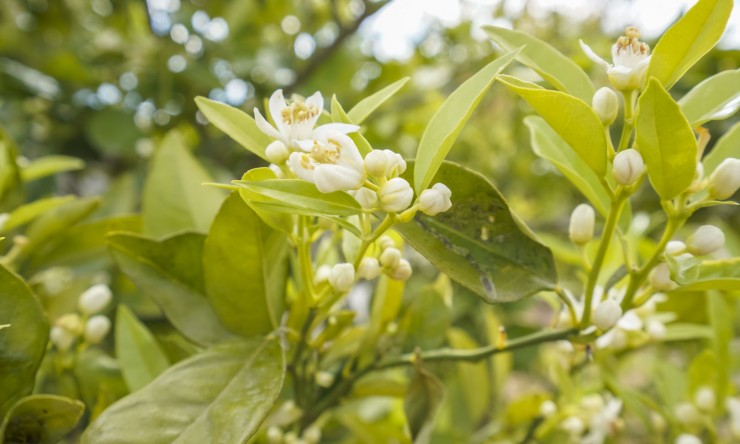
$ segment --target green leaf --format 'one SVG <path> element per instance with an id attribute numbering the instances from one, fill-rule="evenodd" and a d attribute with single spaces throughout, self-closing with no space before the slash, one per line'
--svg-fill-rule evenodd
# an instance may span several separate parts
<path id="1" fill-rule="evenodd" d="M 11 325 L 0 332 L 0 419 L 22 397 L 31 393 L 34 386 L 37 371 L 45 353 L 49 334 L 49 324 L 40 302 L 21 278 L 10 271 L 0 264 L 0 325 Z"/>
<path id="2" fill-rule="evenodd" d="M 707 299 L 709 319 L 713 330 L 713 339 L 712 343 L 714 352 L 717 359 L 717 364 L 716 369 L 719 375 L 716 387 L 717 395 L 717 405 L 721 406 L 725 405 L 724 400 L 730 393 L 730 385 L 733 359 L 731 344 L 734 336 L 734 308 L 736 305 L 736 300 L 715 290 L 708 295 Z"/>
<path id="3" fill-rule="evenodd" d="M 673 198 L 688 188 L 694 179 L 696 168 L 697 144 L 692 130 L 686 118 L 681 112 L 678 105 L 658 81 L 652 77 L 638 101 L 638 114 L 636 120 L 636 148 L 644 159 L 651 184 L 661 198 L 665 200 Z"/>
<path id="4" fill-rule="evenodd" d="M 346 192 L 340 191 L 329 193 L 320 193 L 315 185 L 307 181 L 296 179 L 276 179 L 274 180 L 248 181 L 233 181 L 234 184 L 249 191 L 249 201 L 281 205 L 309 211 L 318 215 L 328 215 L 347 216 L 361 213 L 362 209 L 357 201 Z"/>
<path id="5" fill-rule="evenodd" d="M 662 84 L 666 90 L 670 89 L 684 74 L 690 68 L 717 43 L 722 35 L 731 13 L 733 0 L 699 0 L 690 10 L 667 30 L 655 46 L 647 73 L 647 78 L 656 77 Z"/>
<path id="6" fill-rule="evenodd" d="M 394 95 L 408 82 L 409 78 L 408 76 L 391 84 L 371 95 L 363 99 L 354 106 L 347 114 L 351 122 L 359 125 L 374 111 Z"/>
<path id="7" fill-rule="evenodd" d="M 416 157 L 417 168 L 414 177 L 414 187 L 418 194 L 430 185 L 431 181 L 469 118 L 481 100 L 484 94 L 491 86 L 499 73 L 508 66 L 520 50 L 515 50 L 491 62 L 457 88 L 445 101 L 430 120 L 421 138 Z"/>
<path id="8" fill-rule="evenodd" d="M 233 193 L 224 203 L 215 219 L 204 245 L 203 264 L 206 293 L 209 301 L 224 326 L 232 332 L 247 337 L 270 332 L 279 325 L 284 303 L 284 297 L 287 244 L 284 235 L 269 228 L 241 198 L 238 193 Z"/>
<path id="9" fill-rule="evenodd" d="M 678 102 L 682 111 L 690 123 L 692 127 L 697 127 L 711 120 L 720 120 L 728 118 L 736 112 L 740 106 L 740 70 L 727 70 L 706 79 L 697 85 Z"/>
<path id="10" fill-rule="evenodd" d="M 703 261 L 698 267 L 697 276 L 690 284 L 679 287 L 676 291 L 685 292 L 714 290 L 733 291 L 740 291 L 740 258 L 731 258 L 729 259 L 710 261 Z"/>
<path id="11" fill-rule="evenodd" d="M 331 115 L 334 122 L 353 124 L 352 120 L 345 112 L 335 95 L 333 94 L 331 104 Z M 371 145 L 359 131 L 358 131 L 347 134 L 355 143 L 362 157 L 365 157 L 372 149 Z"/>
<path id="12" fill-rule="evenodd" d="M 80 401 L 60 396 L 50 395 L 32 395 L 21 399 L 14 405 L 5 418 L 0 429 L 0 444 L 18 444 L 22 443 L 45 444 L 55 444 L 75 428 L 85 410 L 84 404 Z"/>
<path id="13" fill-rule="evenodd" d="M 0 233 L 6 233 L 35 219 L 44 213 L 76 199 L 74 195 L 45 198 L 40 199 L 18 207 L 9 213 L 9 218 L 0 227 Z"/>
<path id="14" fill-rule="evenodd" d="M 273 140 L 259 130 L 253 118 L 244 112 L 229 105 L 205 98 L 200 96 L 195 98 L 195 102 L 199 109 L 209 121 L 239 144 L 256 155 L 266 160 L 265 151 L 266 146 Z"/>
<path id="15" fill-rule="evenodd" d="M 28 182 L 56 174 L 63 172 L 81 170 L 86 166 L 83 160 L 73 157 L 61 155 L 50 155 L 33 160 L 26 166 L 22 167 L 21 172 L 21 177 L 24 182 Z"/>
<path id="16" fill-rule="evenodd" d="M 82 436 L 81 444 L 243 443 L 253 436 L 272 408 L 280 392 L 284 376 L 284 357 L 278 341 L 255 338 L 248 341 L 223 344 L 196 355 L 171 367 L 145 388 L 126 397 L 108 408 L 92 423 Z"/>
<path id="17" fill-rule="evenodd" d="M 661 342 L 680 341 L 699 339 L 710 339 L 713 335 L 711 328 L 703 324 L 683 323 L 671 323 L 667 325 L 665 335 L 661 338 Z"/>
<path id="18" fill-rule="evenodd" d="M 586 102 L 590 103 L 595 92 L 594 87 L 589 77 L 576 63 L 549 44 L 526 33 L 493 26 L 484 26 L 483 29 L 489 37 L 506 51 L 512 51 L 520 47 L 524 47 L 516 57 L 517 61 L 531 68 L 549 83 L 559 90 L 579 98 Z"/>
<path id="19" fill-rule="evenodd" d="M 419 367 L 409 385 L 404 401 L 404 411 L 414 444 L 425 444 L 430 442 L 436 416 L 439 409 L 443 402 L 445 395 L 445 391 L 444 386 L 440 380 L 432 374 Z"/>
<path id="20" fill-rule="evenodd" d="M 158 241 L 135 235 L 114 232 L 108 239 L 110 250 L 121 270 L 130 277 L 139 288 L 156 302 L 173 325 L 185 336 L 198 344 L 211 345 L 234 337 L 221 326 L 216 314 L 206 298 L 204 287 L 202 265 L 203 244 L 206 236 L 193 233 L 185 233 Z"/>
<path id="21" fill-rule="evenodd" d="M 143 233 L 155 236 L 162 236 L 179 231 L 190 230 L 206 233 L 225 196 L 222 191 L 211 187 L 204 186 L 203 183 L 212 181 L 211 177 L 190 152 L 186 149 L 183 137 L 176 131 L 170 131 L 165 137 L 153 158 L 151 169 L 144 186 L 142 202 Z"/>
<path id="22" fill-rule="evenodd" d="M 289 212 L 278 212 L 266 208 L 262 208 L 255 202 L 251 199 L 258 197 L 257 193 L 251 192 L 249 190 L 239 187 L 239 193 L 242 198 L 257 214 L 264 222 L 272 228 L 287 234 L 293 233 L 293 220 Z M 272 180 L 277 178 L 275 172 L 265 166 L 260 168 L 254 168 L 246 172 L 242 177 L 242 181 L 251 181 Z"/>
<path id="23" fill-rule="evenodd" d="M 119 305 L 117 309 L 115 337 L 115 346 L 116 356 L 121 367 L 121 371 L 128 387 L 131 392 L 137 391 L 152 381 L 169 367 L 170 363 L 163 350 L 152 334 L 125 305 Z"/>
<path id="24" fill-rule="evenodd" d="M 461 390 L 450 396 L 461 396 L 465 409 L 465 414 L 471 424 L 477 424 L 489 410 L 492 397 L 489 375 L 487 366 L 469 362 L 461 362 L 456 364 L 457 381 Z M 460 328 L 451 328 L 446 332 L 450 347 L 456 350 L 474 349 L 480 346 L 470 335 Z"/>
<path id="25" fill-rule="evenodd" d="M 589 105 L 582 100 L 559 91 L 545 89 L 537 85 L 511 76 L 499 75 L 499 81 L 526 100 L 544 119 L 575 151 L 596 174 L 603 177 L 606 173 L 607 155 L 607 147 L 604 127 L 600 120 Z"/>
<path id="26" fill-rule="evenodd" d="M 740 122 L 733 125 L 717 142 L 709 153 L 704 157 L 703 161 L 704 173 L 707 178 L 726 158 L 740 158 Z"/>
<path id="27" fill-rule="evenodd" d="M 19 205 L 23 203 L 24 193 L 20 172 L 16 160 L 19 156 L 19 152 L 15 143 L 4 128 L 0 124 L 0 212 L 7 212 Z"/>
<path id="28" fill-rule="evenodd" d="M 432 182 L 445 183 L 452 191 L 452 209 L 431 218 L 418 212 L 413 222 L 395 227 L 412 246 L 450 277 L 482 297 L 485 302 L 492 303 L 514 301 L 548 288 L 552 288 L 557 280 L 552 253 L 534 238 L 532 233 L 510 210 L 507 203 L 495 187 L 483 176 L 451 162 L 445 162 Z M 410 161 L 407 176 L 415 166 Z"/>

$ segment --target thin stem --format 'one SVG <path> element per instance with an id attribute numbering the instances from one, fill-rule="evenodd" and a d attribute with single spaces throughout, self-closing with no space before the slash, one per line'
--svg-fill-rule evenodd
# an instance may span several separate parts
<path id="1" fill-rule="evenodd" d="M 560 287 L 556 287 L 553 291 L 554 291 L 567 308 L 569 312 L 571 319 L 572 324 L 575 325 L 578 323 L 578 317 L 573 302 L 568 294 Z"/>
<path id="2" fill-rule="evenodd" d="M 397 218 L 396 213 L 388 213 L 385 218 L 377 228 L 372 233 L 367 239 L 363 239 L 354 262 L 354 269 L 358 268 L 368 248 L 396 222 Z"/>
<path id="3" fill-rule="evenodd" d="M 617 152 L 624 150 L 628 145 L 632 135 L 632 131 L 634 127 L 634 112 L 635 100 L 637 96 L 637 90 L 633 90 L 623 94 L 624 102 L 624 122 Z"/>
<path id="4" fill-rule="evenodd" d="M 299 241 L 297 245 L 299 266 L 301 271 L 304 282 L 304 286 L 307 291 L 307 300 L 312 304 L 315 294 L 315 290 L 313 282 L 313 274 L 311 257 L 310 253 L 311 243 L 308 231 L 308 216 L 299 216 L 298 224 L 299 228 Z"/>

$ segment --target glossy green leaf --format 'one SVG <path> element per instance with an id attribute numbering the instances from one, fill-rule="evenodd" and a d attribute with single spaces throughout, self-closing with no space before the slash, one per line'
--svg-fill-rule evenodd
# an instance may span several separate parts
<path id="1" fill-rule="evenodd" d="M 636 135 L 635 144 L 646 164 L 648 176 L 653 187 L 662 199 L 671 199 L 685 190 L 693 181 L 696 170 L 697 142 L 686 118 L 681 112 L 679 106 L 656 79 L 650 79 L 648 86 L 639 98 L 636 122 Z"/>
<path id="2" fill-rule="evenodd" d="M 224 203 L 215 219 L 204 245 L 203 264 L 206 294 L 211 305 L 225 327 L 235 333 L 247 337 L 270 332 L 279 325 L 283 307 L 285 282 L 277 280 L 287 268 L 286 262 L 287 244 L 284 235 L 269 228 L 241 198 L 238 193 L 233 193 Z"/>
<path id="3" fill-rule="evenodd" d="M 676 291 L 686 292 L 697 291 L 717 290 L 730 291 L 740 291 L 740 258 L 729 258 L 731 259 L 708 261 L 704 261 L 698 266 L 697 275 L 690 284 L 679 287 Z"/>
<path id="4" fill-rule="evenodd" d="M 21 278 L 10 271 L 0 264 L 0 325 L 10 325 L 0 331 L 0 419 L 4 416 L 17 400 L 31 393 L 35 382 L 36 372 L 45 353 L 49 334 L 49 324 L 40 302 Z"/>
<path id="5" fill-rule="evenodd" d="M 273 140 L 259 130 L 254 119 L 243 111 L 223 103 L 212 100 L 200 96 L 195 98 L 195 102 L 199 109 L 210 122 L 242 146 L 256 155 L 266 160 L 265 153 L 266 146 Z"/>
<path id="6" fill-rule="evenodd" d="M 292 233 L 294 224 L 289 212 L 282 212 L 260 207 L 253 199 L 258 197 L 258 193 L 252 192 L 242 187 L 238 187 L 240 196 L 257 214 L 264 222 L 272 228 L 287 234 Z M 242 177 L 242 181 L 257 181 L 278 179 L 275 172 L 265 166 L 260 168 L 254 168 L 246 172 Z"/>
<path id="7" fill-rule="evenodd" d="M 717 142 L 709 153 L 704 157 L 703 161 L 704 173 L 706 177 L 710 176 L 713 171 L 727 158 L 740 158 L 740 122 L 733 125 Z"/>
<path id="8" fill-rule="evenodd" d="M 351 124 L 354 123 L 344 110 L 338 101 L 335 95 L 333 95 L 331 103 L 331 115 L 334 122 L 347 123 Z M 358 131 L 347 134 L 355 143 L 362 157 L 368 154 L 372 149 L 371 145 L 359 131 Z"/>
<path id="9" fill-rule="evenodd" d="M 436 416 L 438 411 L 444 400 L 445 394 L 444 384 L 434 375 L 419 367 L 409 385 L 404 402 L 404 411 L 414 444 L 425 444 L 430 442 Z"/>
<path id="10" fill-rule="evenodd" d="M 351 122 L 359 125 L 374 111 L 394 95 L 408 82 L 409 78 L 406 77 L 387 86 L 373 94 L 363 99 L 354 106 L 347 114 Z"/>
<path id="11" fill-rule="evenodd" d="M 170 321 L 183 335 L 199 344 L 212 345 L 234 337 L 223 327 L 205 295 L 202 265 L 203 244 L 206 236 L 193 233 L 185 233 L 157 241 L 136 235 L 120 233 L 114 233 L 108 239 L 110 250 L 120 269 L 132 279 L 140 289 L 154 300 Z"/>
<path id="12" fill-rule="evenodd" d="M 516 57 L 517 61 L 531 68 L 550 84 L 559 90 L 579 98 L 586 102 L 590 103 L 595 92 L 594 87 L 589 77 L 576 63 L 549 44 L 527 33 L 493 26 L 484 26 L 483 29 L 489 37 L 506 51 L 512 51 L 520 47 L 524 47 Z"/>
<path id="13" fill-rule="evenodd" d="M 688 70 L 718 42 L 723 33 L 731 12 L 734 0 L 699 0 L 690 10 L 670 27 L 663 35 L 654 48 L 647 74 L 647 78 L 656 77 L 662 84 L 666 90 L 671 88 Z"/>
<path id="14" fill-rule="evenodd" d="M 526 100 L 535 110 L 575 151 L 598 176 L 604 176 L 606 172 L 607 148 L 605 133 L 603 125 L 590 106 L 582 100 L 559 91 L 549 90 L 532 83 L 523 81 L 513 76 L 499 75 L 499 81 Z"/>
<path id="15" fill-rule="evenodd" d="M 482 297 L 485 302 L 492 303 L 514 301 L 548 288 L 552 288 L 557 280 L 552 253 L 534 238 L 531 232 L 510 210 L 506 201 L 491 183 L 483 176 L 453 163 L 445 162 L 431 183 L 442 182 L 452 190 L 452 209 L 431 218 L 418 212 L 413 222 L 396 226 L 407 242 L 450 277 Z M 414 168 L 413 163 L 409 163 L 407 174 Z"/>
<path id="16" fill-rule="evenodd" d="M 69 202 L 75 200 L 75 196 L 70 195 L 68 196 L 63 196 L 38 199 L 32 202 L 18 207 L 9 213 L 9 217 L 4 224 L 0 225 L 0 233 L 6 233 L 35 219 L 44 213 Z"/>
<path id="17" fill-rule="evenodd" d="M 281 390 L 285 370 L 283 354 L 278 341 L 256 338 L 243 342 L 233 342 L 214 347 L 177 364 L 166 371 L 149 385 L 114 404 L 95 420 L 85 432 L 81 444 L 245 443 L 253 435 L 272 408 Z"/>
<path id="18" fill-rule="evenodd" d="M 24 182 L 28 182 L 63 172 L 80 170 L 85 167 L 85 162 L 81 159 L 69 156 L 59 155 L 50 155 L 35 159 L 21 169 L 21 176 Z"/>
<path id="19" fill-rule="evenodd" d="M 320 193 L 315 185 L 309 182 L 297 179 L 277 179 L 275 180 L 247 181 L 233 181 L 234 184 L 249 191 L 249 196 L 250 201 L 272 204 L 277 204 L 310 211 L 316 214 L 322 214 L 342 216 L 352 215 L 361 213 L 362 209 L 357 201 L 346 192 L 340 191 L 329 193 Z"/>
<path id="20" fill-rule="evenodd" d="M 183 137 L 176 131 L 171 131 L 166 135 L 152 161 L 151 168 L 144 186 L 142 201 L 143 232 L 153 236 L 162 236 L 180 231 L 191 230 L 206 233 L 225 196 L 221 190 L 202 185 L 213 180 L 190 152 L 186 149 Z"/>
<path id="21" fill-rule="evenodd" d="M 119 305 L 117 309 L 115 331 L 115 352 L 121 367 L 121 371 L 128 387 L 131 392 L 137 391 L 152 381 L 169 367 L 170 363 L 163 350 L 147 327 L 137 319 L 135 315 L 124 305 Z"/>
<path id="22" fill-rule="evenodd" d="M 267 211 L 275 213 L 283 213 L 287 215 L 293 215 L 316 216 L 335 223 L 356 236 L 361 238 L 361 233 L 357 226 L 354 225 L 347 220 L 339 216 L 328 215 L 304 208 L 297 207 L 289 205 L 285 205 L 280 203 L 274 203 L 250 201 L 251 207 L 256 211 Z"/>
<path id="23" fill-rule="evenodd" d="M 85 410 L 84 404 L 80 401 L 60 396 L 50 395 L 31 395 L 19 400 L 7 414 L 0 429 L 0 444 L 55 444 L 75 428 Z"/>
<path id="24" fill-rule="evenodd" d="M 490 88 L 499 73 L 508 66 L 520 50 L 515 50 L 491 62 L 457 88 L 443 103 L 428 123 L 420 141 L 416 157 L 417 168 L 414 175 L 414 188 L 418 193 L 427 188 L 469 118 L 481 100 L 486 91 Z"/>
<path id="25" fill-rule="evenodd" d="M 733 115 L 740 107 L 740 70 L 727 70 L 708 78 L 697 85 L 678 102 L 682 111 L 690 123 L 692 127 L 697 127 L 708 121 L 725 119 Z"/>

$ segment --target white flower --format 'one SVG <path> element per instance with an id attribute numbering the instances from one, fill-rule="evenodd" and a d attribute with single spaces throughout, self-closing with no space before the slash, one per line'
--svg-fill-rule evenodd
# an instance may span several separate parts
<path id="1" fill-rule="evenodd" d="M 732 158 L 728 158 L 721 163 L 710 176 L 709 181 L 709 194 L 715 199 L 722 200 L 727 199 L 733 195 L 740 187 L 740 159 Z"/>
<path id="2" fill-rule="evenodd" d="M 593 237 L 595 218 L 595 214 L 593 208 L 587 204 L 579 204 L 574 210 L 571 215 L 569 229 L 569 236 L 572 242 L 579 244 L 585 244 L 591 241 Z"/>
<path id="3" fill-rule="evenodd" d="M 363 187 L 358 190 L 349 192 L 361 206 L 363 209 L 370 210 L 377 208 L 378 204 L 377 192 L 365 187 Z"/>
<path id="4" fill-rule="evenodd" d="M 551 400 L 546 400 L 541 403 L 539 407 L 539 412 L 541 416 L 547 417 L 557 412 L 557 405 Z"/>
<path id="5" fill-rule="evenodd" d="M 645 170 L 645 165 L 642 157 L 638 151 L 630 148 L 617 153 L 613 161 L 613 174 L 615 179 L 618 184 L 628 186 L 636 182 Z"/>
<path id="6" fill-rule="evenodd" d="M 401 155 L 390 150 L 385 149 L 383 150 L 373 150 L 365 156 L 365 168 L 368 173 L 377 177 L 395 177 L 402 173 L 406 170 L 406 163 Z"/>
<path id="7" fill-rule="evenodd" d="M 720 249 L 724 245 L 725 237 L 721 229 L 711 225 L 702 225 L 687 239 L 686 243 L 688 251 L 693 254 L 699 256 L 710 254 Z"/>
<path id="8" fill-rule="evenodd" d="M 607 126 L 614 122 L 617 116 L 619 108 L 619 99 L 612 89 L 607 87 L 603 87 L 597 90 L 592 99 L 592 108 L 601 121 L 604 126 Z"/>
<path id="9" fill-rule="evenodd" d="M 275 140 L 268 145 L 265 150 L 265 156 L 270 163 L 276 164 L 280 164 L 286 160 L 289 156 L 290 152 L 283 142 L 279 140 Z"/>
<path id="10" fill-rule="evenodd" d="M 389 180 L 379 188 L 379 197 L 382 209 L 387 212 L 399 212 L 404 210 L 409 207 L 413 198 L 413 190 L 407 181 L 401 178 L 394 178 Z"/>
<path id="11" fill-rule="evenodd" d="M 391 279 L 398 280 L 406 280 L 411 276 L 412 272 L 412 268 L 408 260 L 402 258 L 390 271 L 388 274 Z"/>
<path id="12" fill-rule="evenodd" d="M 595 325 L 601 330 L 608 330 L 616 324 L 622 316 L 622 310 L 619 303 L 611 299 L 606 299 L 599 304 L 595 311 L 593 320 Z"/>
<path id="13" fill-rule="evenodd" d="M 636 90 L 640 88 L 644 80 L 645 73 L 650 61 L 649 46 L 639 40 L 640 34 L 638 29 L 634 27 L 628 27 L 625 31 L 625 35 L 619 37 L 617 41 L 612 47 L 612 64 L 601 58 L 584 42 L 580 41 L 581 48 L 591 60 L 604 67 L 614 88 L 620 91 Z"/>
<path id="14" fill-rule="evenodd" d="M 351 289 L 354 282 L 355 272 L 353 265 L 349 263 L 341 263 L 333 266 L 329 278 L 329 284 L 335 289 L 340 292 L 345 292 Z"/>
<path id="15" fill-rule="evenodd" d="M 112 299 L 112 293 L 108 286 L 104 284 L 99 284 L 91 287 L 81 294 L 78 301 L 78 305 L 81 312 L 86 315 L 96 314 L 106 308 Z"/>
<path id="16" fill-rule="evenodd" d="M 366 257 L 361 260 L 357 272 L 358 277 L 363 279 L 370 280 L 374 279 L 380 275 L 380 269 L 378 259 L 371 257 Z"/>
<path id="17" fill-rule="evenodd" d="M 97 315 L 92 317 L 86 322 L 84 336 L 86 341 L 91 344 L 95 344 L 100 343 L 109 332 L 111 327 L 111 323 L 108 317 L 104 315 Z"/>
<path id="18" fill-rule="evenodd" d="M 293 152 L 288 159 L 288 164 L 293 172 L 300 178 L 315 183 L 319 191 L 323 193 L 328 193 L 341 190 L 355 190 L 360 188 L 366 179 L 361 155 L 354 142 L 345 134 L 330 131 L 324 134 L 318 139 L 306 142 L 302 142 L 298 145 L 307 152 Z"/>
<path id="19" fill-rule="evenodd" d="M 260 113 L 258 109 L 254 108 L 255 120 L 258 128 L 267 135 L 281 141 L 289 148 L 296 148 L 298 142 L 317 138 L 322 132 L 327 131 L 346 133 L 357 131 L 359 126 L 340 123 L 331 123 L 314 128 L 323 110 L 323 98 L 318 91 L 304 101 L 300 99 L 294 99 L 289 106 L 286 102 L 282 90 L 276 90 L 269 99 L 269 108 L 270 114 L 277 127 L 273 127 Z"/>
<path id="20" fill-rule="evenodd" d="M 419 198 L 419 210 L 426 214 L 433 216 L 450 209 L 452 205 L 450 200 L 451 192 L 447 186 L 441 183 L 436 183 L 429 189 L 422 191 Z"/>

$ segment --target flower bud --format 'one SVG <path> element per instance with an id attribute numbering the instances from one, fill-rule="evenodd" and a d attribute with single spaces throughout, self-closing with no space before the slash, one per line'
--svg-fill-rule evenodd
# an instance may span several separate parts
<path id="1" fill-rule="evenodd" d="M 315 426 L 311 426 L 304 431 L 302 436 L 307 444 L 318 444 L 321 439 L 321 430 Z"/>
<path id="2" fill-rule="evenodd" d="M 380 262 L 384 267 L 393 268 L 400 262 L 401 258 L 401 252 L 397 248 L 393 247 L 389 247 L 384 250 L 380 257 Z"/>
<path id="3" fill-rule="evenodd" d="M 383 250 L 387 249 L 388 248 L 395 247 L 395 243 L 391 237 L 387 235 L 382 235 L 377 241 L 378 246 Z"/>
<path id="4" fill-rule="evenodd" d="M 614 326 L 622 316 L 622 310 L 619 304 L 612 299 L 606 299 L 599 304 L 595 311 L 593 319 L 595 325 L 601 330 L 607 330 Z"/>
<path id="5" fill-rule="evenodd" d="M 678 436 L 675 442 L 675 444 L 702 444 L 702 443 L 701 439 L 694 435 L 685 433 Z"/>
<path id="6" fill-rule="evenodd" d="M 411 276 L 412 272 L 412 268 L 408 260 L 404 259 L 400 259 L 396 265 L 389 273 L 389 278 L 396 280 L 407 280 Z"/>
<path id="7" fill-rule="evenodd" d="M 434 184 L 430 189 L 423 190 L 419 198 L 419 210 L 428 215 L 433 216 L 437 215 L 438 213 L 447 211 L 451 206 L 451 191 L 447 186 L 441 183 Z"/>
<path id="8" fill-rule="evenodd" d="M 714 391 L 712 388 L 704 386 L 698 389 L 695 394 L 694 398 L 694 402 L 700 410 L 705 412 L 709 412 L 713 411 L 716 405 L 716 396 Z"/>
<path id="9" fill-rule="evenodd" d="M 339 191 L 355 190 L 360 188 L 365 181 L 365 177 L 360 173 L 353 169 L 330 164 L 321 164 L 315 167 L 313 176 L 316 187 L 322 193 L 329 193 Z"/>
<path id="10" fill-rule="evenodd" d="M 274 164 L 280 164 L 284 162 L 290 156 L 290 152 L 283 142 L 276 140 L 268 145 L 265 150 L 265 156 L 268 161 Z"/>
<path id="11" fill-rule="evenodd" d="M 316 373 L 315 378 L 316 382 L 319 386 L 327 388 L 331 386 L 334 382 L 335 378 L 333 374 L 329 372 L 324 371 L 320 371 Z"/>
<path id="12" fill-rule="evenodd" d="M 572 436 L 579 436 L 583 433 L 585 429 L 585 425 L 583 421 L 579 418 L 575 416 L 570 416 L 561 423 L 561 427 Z"/>
<path id="13" fill-rule="evenodd" d="M 332 268 L 328 265 L 321 265 L 315 270 L 313 277 L 313 281 L 314 285 L 318 285 L 324 282 L 329 280 Z"/>
<path id="14" fill-rule="evenodd" d="M 370 174 L 377 177 L 394 177 L 404 172 L 406 168 L 406 161 L 397 153 L 387 149 L 383 150 L 374 150 L 367 154 L 365 158 L 365 170 Z"/>
<path id="15" fill-rule="evenodd" d="M 108 317 L 104 315 L 95 315 L 86 322 L 84 335 L 86 342 L 93 344 L 97 344 L 101 342 L 109 332 L 111 327 L 111 323 Z"/>
<path id="16" fill-rule="evenodd" d="M 650 338 L 654 340 L 660 340 L 664 338 L 667 331 L 665 324 L 659 320 L 655 319 L 651 319 L 647 321 L 646 331 Z"/>
<path id="17" fill-rule="evenodd" d="M 701 415 L 694 405 L 688 402 L 682 402 L 676 406 L 674 411 L 675 415 L 679 422 L 685 426 L 689 426 L 694 425 L 700 423 L 702 419 Z"/>
<path id="18" fill-rule="evenodd" d="M 71 334 L 75 336 L 79 335 L 83 332 L 83 327 L 81 319 L 79 315 L 75 313 L 71 313 L 60 316 L 55 322 L 55 325 L 65 330 Z"/>
<path id="19" fill-rule="evenodd" d="M 661 263 L 656 266 L 651 272 L 649 276 L 649 281 L 652 286 L 656 289 L 660 291 L 669 291 L 675 289 L 678 285 L 670 279 L 670 271 L 666 263 Z"/>
<path id="20" fill-rule="evenodd" d="M 363 187 L 353 193 L 353 196 L 357 201 L 363 209 L 372 209 L 377 208 L 378 204 L 377 192 L 365 187 Z"/>
<path id="21" fill-rule="evenodd" d="M 592 101 L 592 108 L 601 121 L 604 126 L 607 126 L 614 122 L 617 116 L 619 107 L 619 101 L 615 92 L 611 89 L 607 87 L 601 87 L 594 95 Z"/>
<path id="22" fill-rule="evenodd" d="M 685 243 L 680 241 L 671 241 L 666 244 L 665 251 L 664 249 L 665 254 L 674 256 L 679 255 L 685 253 L 687 248 Z"/>
<path id="23" fill-rule="evenodd" d="M 571 241 L 580 245 L 588 243 L 592 240 L 593 236 L 595 221 L 595 214 L 593 208 L 587 204 L 580 204 L 574 209 L 570 219 L 569 234 Z"/>
<path id="24" fill-rule="evenodd" d="M 626 186 L 634 184 L 645 171 L 645 165 L 641 155 L 637 150 L 630 148 L 616 154 L 613 163 L 613 168 L 612 172 L 615 179 L 618 184 Z"/>
<path id="25" fill-rule="evenodd" d="M 710 176 L 709 181 L 709 193 L 711 197 L 718 200 L 722 200 L 730 198 L 740 187 L 740 159 L 734 158 L 728 158 L 721 163 Z"/>
<path id="26" fill-rule="evenodd" d="M 358 278 L 369 280 L 375 279 L 379 276 L 380 272 L 379 262 L 378 259 L 371 257 L 366 257 L 361 260 L 357 272 Z"/>
<path id="27" fill-rule="evenodd" d="M 266 435 L 267 439 L 270 444 L 278 444 L 282 443 L 283 439 L 283 432 L 278 426 L 272 426 L 267 429 Z"/>
<path id="28" fill-rule="evenodd" d="M 552 414 L 556 413 L 557 409 L 557 405 L 552 401 L 550 400 L 546 400 L 540 404 L 539 411 L 540 415 L 546 417 L 551 416 Z"/>
<path id="29" fill-rule="evenodd" d="M 69 349 L 76 337 L 76 336 L 71 333 L 67 330 L 54 324 L 50 331 L 50 339 L 56 348 L 61 351 L 65 351 Z"/>
<path id="30" fill-rule="evenodd" d="M 339 292 L 345 292 L 351 289 L 354 282 L 355 272 L 353 265 L 349 263 L 341 263 L 333 266 L 329 277 L 330 285 Z"/>
<path id="31" fill-rule="evenodd" d="M 701 226 L 688 238 L 686 243 L 688 251 L 694 255 L 701 256 L 710 254 L 720 249 L 724 245 L 725 239 L 724 233 L 717 227 L 710 225 Z"/>
<path id="32" fill-rule="evenodd" d="M 99 284 L 91 287 L 81 294 L 78 301 L 78 305 L 81 312 L 86 315 L 91 315 L 100 312 L 108 306 L 112 299 L 112 294 L 107 285 Z"/>
<path id="33" fill-rule="evenodd" d="M 401 178 L 392 178 L 380 187 L 379 193 L 379 197 L 382 209 L 387 212 L 400 212 L 407 208 L 410 204 L 413 198 L 414 193 L 411 187 L 407 181 Z"/>

